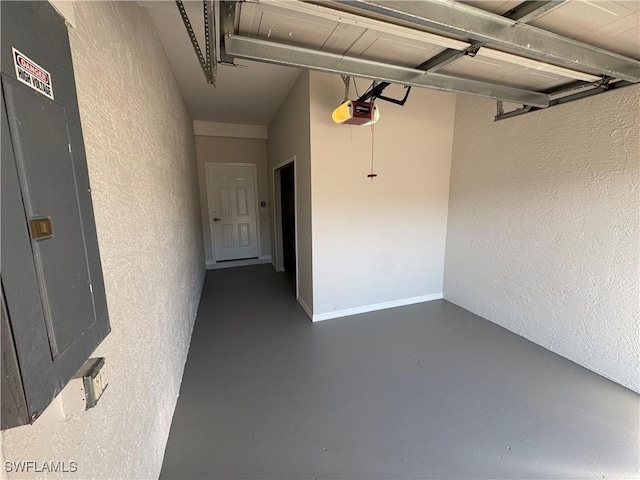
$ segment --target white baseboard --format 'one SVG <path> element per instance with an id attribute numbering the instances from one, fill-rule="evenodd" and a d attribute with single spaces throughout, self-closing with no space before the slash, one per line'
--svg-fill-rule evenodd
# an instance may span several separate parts
<path id="1" fill-rule="evenodd" d="M 234 267 L 254 265 L 271 263 L 271 255 L 263 255 L 258 258 L 241 260 L 218 262 L 214 262 L 206 261 L 206 270 L 228 268 Z"/>
<path id="2" fill-rule="evenodd" d="M 284 273 L 285 271 L 285 269 L 283 267 L 279 269 L 278 268 L 276 264 L 272 260 L 271 264 L 276 272 L 280 273 Z"/>
<path id="3" fill-rule="evenodd" d="M 303 310 L 306 312 L 310 319 L 313 319 L 311 320 L 315 321 L 313 318 L 313 314 L 311 309 L 302 298 L 298 296 L 297 299 L 298 303 L 302 306 Z"/>
<path id="4" fill-rule="evenodd" d="M 347 309 L 329 312 L 313 315 L 311 317 L 314 322 L 322 321 L 337 318 L 386 309 L 414 304 L 426 302 L 441 299 L 443 298 L 443 292 L 434 294 L 386 302 Z"/>

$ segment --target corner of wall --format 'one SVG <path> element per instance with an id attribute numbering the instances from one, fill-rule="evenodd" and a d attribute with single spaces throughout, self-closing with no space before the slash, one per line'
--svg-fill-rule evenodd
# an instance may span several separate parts
<path id="1" fill-rule="evenodd" d="M 65 23 L 70 27 L 75 28 L 76 24 L 74 8 L 74 0 L 49 0 L 49 2 L 60 15 L 65 19 Z"/>
<path id="2" fill-rule="evenodd" d="M 286 98 L 270 122 L 268 128 L 268 152 L 270 204 L 274 206 L 273 177 L 273 169 L 290 157 L 296 156 L 296 190 L 298 221 L 296 226 L 298 246 L 298 293 L 309 310 L 313 309 L 312 246 L 311 217 L 311 172 L 309 116 L 309 72 L 303 70 Z M 276 249 L 273 207 L 270 212 L 272 258 L 276 259 Z"/>
<path id="3" fill-rule="evenodd" d="M 640 271 L 640 215 L 637 197 L 640 175 L 638 156 L 640 149 L 640 85 L 635 85 L 499 122 L 493 122 L 493 101 L 462 95 L 457 98 L 447 237 L 444 291 L 446 299 L 566 358 L 635 391 L 640 393 L 640 327 L 639 323 Z"/>

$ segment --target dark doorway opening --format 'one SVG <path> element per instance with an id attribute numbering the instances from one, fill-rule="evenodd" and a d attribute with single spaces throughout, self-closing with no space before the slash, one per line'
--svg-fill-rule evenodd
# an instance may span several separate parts
<path id="1" fill-rule="evenodd" d="M 296 231 L 295 218 L 295 177 L 294 164 L 292 163 L 280 169 L 280 201 L 281 207 L 282 229 L 283 260 L 284 272 L 291 281 L 292 287 L 295 293 L 296 271 L 295 229 Z"/>

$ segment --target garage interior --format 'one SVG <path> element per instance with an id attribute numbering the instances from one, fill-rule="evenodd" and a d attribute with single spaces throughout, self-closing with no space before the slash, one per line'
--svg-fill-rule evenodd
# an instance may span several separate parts
<path id="1" fill-rule="evenodd" d="M 94 407 L 72 413 L 60 394 L 31 423 L 2 431 L 3 478 L 638 478 L 640 468 L 640 87 L 640 2 L 553 0 L 420 1 L 348 0 L 323 1 L 261 0 L 253 1 L 24 2 L 37 15 L 50 13 L 67 26 L 111 331 L 91 356 L 103 358 L 108 386 Z M 47 473 L 36 467 L 47 461 L 75 462 L 77 471 Z M 54 72 L 46 57 L 30 56 L 43 69 Z M 35 461 L 30 471 L 16 464 Z"/>

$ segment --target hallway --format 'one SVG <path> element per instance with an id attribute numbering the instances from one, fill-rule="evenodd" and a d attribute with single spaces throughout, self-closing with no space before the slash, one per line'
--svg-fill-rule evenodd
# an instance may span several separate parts
<path id="1" fill-rule="evenodd" d="M 638 395 L 446 301 L 442 300 L 312 324 L 292 295 L 286 276 L 275 272 L 270 265 L 208 271 L 163 464 L 161 479 L 261 479 L 537 478 L 633 478 L 638 473 Z"/>

